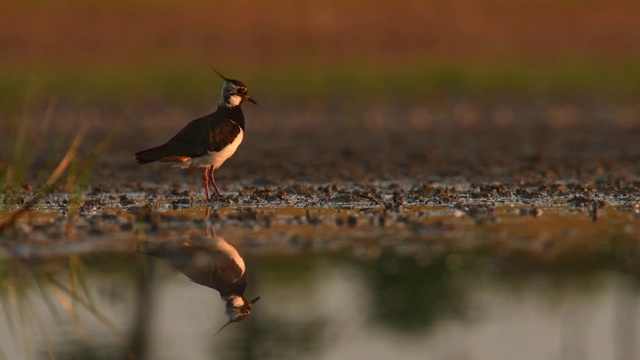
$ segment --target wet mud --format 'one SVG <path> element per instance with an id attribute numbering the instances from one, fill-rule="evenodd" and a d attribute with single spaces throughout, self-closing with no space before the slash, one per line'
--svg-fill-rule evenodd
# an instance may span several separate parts
<path id="1" fill-rule="evenodd" d="M 216 180 L 223 194 L 205 202 L 201 169 L 176 169 L 164 164 L 135 165 L 129 154 L 165 140 L 193 116 L 194 109 L 151 105 L 135 107 L 105 153 L 97 159 L 87 190 L 81 194 L 53 193 L 36 206 L 32 212 L 0 235 L 2 241 L 19 240 L 23 244 L 69 239 L 93 239 L 107 243 L 112 239 L 134 240 L 146 236 L 162 238 L 201 232 L 206 210 L 215 226 L 238 234 L 257 247 L 259 243 L 272 250 L 316 248 L 323 238 L 327 249 L 344 247 L 336 239 L 378 238 L 388 236 L 400 238 L 425 237 L 446 238 L 462 226 L 500 226 L 510 222 L 523 223 L 548 218 L 575 219 L 608 227 L 638 227 L 640 204 L 640 160 L 638 108 L 588 100 L 558 103 L 541 101 L 491 101 L 441 100 L 420 104 L 398 101 L 372 107 L 370 103 L 308 103 L 294 107 L 286 106 L 281 99 L 267 99 L 259 106 L 246 109 L 247 134 L 237 153 L 216 172 Z M 94 113 L 86 147 L 99 141 L 113 126 L 113 110 Z M 36 183 L 25 183 L 9 207 L 15 210 L 37 190 Z M 84 111 L 62 107 L 62 114 Z M 612 219 L 624 219 L 623 224 L 607 224 Z"/>

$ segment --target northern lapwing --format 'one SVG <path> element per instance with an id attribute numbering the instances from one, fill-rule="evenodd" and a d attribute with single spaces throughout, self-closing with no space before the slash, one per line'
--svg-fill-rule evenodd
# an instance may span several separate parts
<path id="1" fill-rule="evenodd" d="M 225 313 L 229 319 L 216 334 L 229 324 L 241 321 L 247 318 L 251 315 L 253 305 L 261 298 L 259 296 L 250 301 L 244 297 L 247 280 L 246 268 L 244 261 L 235 248 L 219 236 L 214 233 L 206 238 L 194 238 L 189 241 L 180 240 L 158 243 L 143 241 L 136 244 L 136 252 L 152 256 L 166 260 L 195 283 L 217 290 L 225 304 Z"/>
<path id="2" fill-rule="evenodd" d="M 139 165 L 157 161 L 172 163 L 179 167 L 186 168 L 191 166 L 204 168 L 204 184 L 207 202 L 209 198 L 209 181 L 213 186 L 217 194 L 221 195 L 214 179 L 214 172 L 229 158 L 233 155 L 243 139 L 245 128 L 245 121 L 241 106 L 244 100 L 257 104 L 255 100 L 248 95 L 247 86 L 241 81 L 227 78 L 212 68 L 225 82 L 222 88 L 222 97 L 215 112 L 190 122 L 179 132 L 167 142 L 159 146 L 132 154 Z"/>

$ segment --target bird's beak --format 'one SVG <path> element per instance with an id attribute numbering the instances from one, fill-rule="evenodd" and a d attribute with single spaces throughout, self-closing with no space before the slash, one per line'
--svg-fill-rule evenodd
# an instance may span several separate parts
<path id="1" fill-rule="evenodd" d="M 252 98 L 248 96 L 247 96 L 245 100 L 246 100 L 257 105 L 258 103 Z"/>
<path id="2" fill-rule="evenodd" d="M 260 296 L 258 296 L 258 297 L 250 301 L 249 302 L 250 305 L 252 305 L 256 303 L 260 298 Z"/>
<path id="3" fill-rule="evenodd" d="M 214 337 L 219 333 L 227 326 L 233 322 L 234 321 L 230 320 L 222 326 L 214 335 Z"/>

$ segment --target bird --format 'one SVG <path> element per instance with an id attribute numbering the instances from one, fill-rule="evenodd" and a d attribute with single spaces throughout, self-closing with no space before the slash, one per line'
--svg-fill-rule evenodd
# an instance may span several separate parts
<path id="1" fill-rule="evenodd" d="M 239 80 L 227 78 L 212 67 L 212 68 L 224 81 L 221 91 L 222 95 L 215 112 L 191 121 L 180 131 L 164 144 L 132 154 L 135 160 L 140 165 L 157 161 L 171 163 L 182 168 L 195 167 L 204 168 L 204 182 L 206 201 L 210 201 L 209 190 L 209 181 L 212 185 L 217 195 L 221 195 L 218 187 L 215 182 L 214 173 L 223 163 L 233 155 L 243 140 L 245 129 L 245 119 L 240 105 L 246 100 L 257 105 L 256 101 L 249 96 L 246 84 Z"/>
<path id="2" fill-rule="evenodd" d="M 225 313 L 229 320 L 217 331 L 216 335 L 229 324 L 241 321 L 249 317 L 253 306 L 260 298 L 259 296 L 251 300 L 244 297 L 247 280 L 246 267 L 244 261 L 235 248 L 214 232 L 212 236 L 208 235 L 204 238 L 194 238 L 188 241 L 177 240 L 160 243 L 145 241 L 139 242 L 136 246 L 136 252 L 163 259 L 196 283 L 217 290 L 225 304 Z"/>

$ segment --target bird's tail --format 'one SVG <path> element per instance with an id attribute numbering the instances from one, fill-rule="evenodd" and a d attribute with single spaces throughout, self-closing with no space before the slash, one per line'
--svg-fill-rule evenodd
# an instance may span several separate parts
<path id="1" fill-rule="evenodd" d="M 135 161 L 139 164 L 144 164 L 154 162 L 162 159 L 170 155 L 167 150 L 166 146 L 161 145 L 156 147 L 141 151 L 133 154 Z"/>

